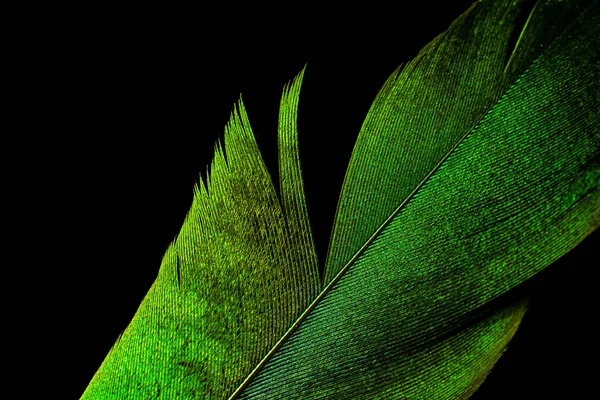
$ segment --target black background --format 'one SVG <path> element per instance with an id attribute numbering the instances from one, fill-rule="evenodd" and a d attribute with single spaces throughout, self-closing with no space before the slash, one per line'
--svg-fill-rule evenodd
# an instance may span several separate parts
<path id="1" fill-rule="evenodd" d="M 51 288 L 57 303 L 44 309 L 55 317 L 51 330 L 59 333 L 50 350 L 64 362 L 59 376 L 47 390 L 64 398 L 78 398 L 121 331 L 126 327 L 156 275 L 164 252 L 179 230 L 192 199 L 192 189 L 212 157 L 212 145 L 222 133 L 232 107 L 242 92 L 249 118 L 268 167 L 276 174 L 276 133 L 278 105 L 282 87 L 307 64 L 299 112 L 300 145 L 310 216 L 321 263 L 324 259 L 339 192 L 350 153 L 366 112 L 385 79 L 401 63 L 409 60 L 468 6 L 469 2 L 459 1 L 448 4 L 423 3 L 409 7 L 340 9 L 335 12 L 300 7 L 257 10 L 262 18 L 250 17 L 244 9 L 198 10 L 156 8 L 79 10 L 77 19 L 63 18 L 38 38 L 34 104 L 45 111 L 34 116 L 43 127 L 38 143 L 42 165 L 29 175 L 29 182 L 45 197 L 31 210 L 44 215 L 40 235 L 47 244 L 45 273 L 60 281 Z M 592 371 L 586 360 L 596 357 L 593 259 L 598 239 L 597 231 L 574 251 L 529 283 L 526 290 L 534 295 L 532 306 L 513 342 L 475 398 L 580 398 L 593 386 Z"/>

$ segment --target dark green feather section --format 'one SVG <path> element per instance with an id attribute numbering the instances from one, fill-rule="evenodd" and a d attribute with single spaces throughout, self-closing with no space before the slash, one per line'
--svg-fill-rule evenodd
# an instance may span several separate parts
<path id="1" fill-rule="evenodd" d="M 278 198 L 252 133 L 247 115 L 241 102 L 232 115 L 224 137 L 226 156 L 221 147 L 217 145 L 206 188 L 202 185 L 197 186 L 192 206 L 175 243 L 167 250 L 157 278 L 130 324 L 103 363 L 84 394 L 83 399 L 170 399 L 227 398 L 290 327 L 320 291 L 319 274 L 307 214 L 297 149 L 296 112 L 302 74 L 284 92 L 280 109 L 279 151 L 281 202 Z"/>
<path id="2" fill-rule="evenodd" d="M 478 2 L 452 24 L 450 28 L 427 45 L 416 58 L 392 74 L 377 96 L 362 126 L 346 175 L 340 198 L 325 270 L 326 283 L 330 282 L 369 239 L 462 138 L 482 117 L 518 77 L 591 1 L 539 1 L 532 9 L 523 27 L 516 26 L 519 17 L 527 11 L 524 1 L 501 0 Z"/>
<path id="3" fill-rule="evenodd" d="M 472 314 L 494 299 L 528 279 L 570 250 L 600 225 L 600 109 L 598 100 L 600 75 L 600 22 L 598 6 L 596 2 L 552 42 L 494 105 L 477 126 L 459 139 L 450 152 L 401 207 L 397 207 L 376 233 L 335 278 L 297 328 L 242 392 L 240 398 L 372 398 L 381 397 L 424 398 L 420 392 L 410 392 L 415 376 L 404 376 L 404 366 L 398 362 L 424 346 L 432 346 L 419 362 L 428 365 L 437 359 L 433 347 L 444 344 L 449 332 L 460 331 Z M 429 398 L 456 398 L 461 384 L 469 394 L 469 375 L 434 390 L 423 376 Z M 463 357 L 473 357 L 482 372 L 490 367 L 473 353 Z M 460 343 L 469 346 L 480 337 L 467 334 Z M 446 119 L 451 122 L 455 115 L 447 114 Z"/>

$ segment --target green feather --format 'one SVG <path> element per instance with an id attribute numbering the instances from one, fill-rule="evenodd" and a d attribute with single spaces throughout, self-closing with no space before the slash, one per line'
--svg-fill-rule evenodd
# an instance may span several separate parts
<path id="1" fill-rule="evenodd" d="M 522 1 L 483 1 L 475 4 L 413 60 L 393 73 L 381 90 L 366 117 L 352 155 L 340 197 L 324 274 L 321 279 L 308 218 L 298 151 L 297 108 L 304 71 L 283 90 L 279 120 L 279 188 L 277 192 L 259 152 L 242 101 L 234 110 L 222 144 L 217 144 L 206 186 L 197 186 L 192 207 L 177 238 L 167 250 L 156 280 L 127 328 L 118 339 L 81 398 L 86 399 L 224 399 L 467 398 L 479 387 L 512 338 L 527 308 L 527 300 L 496 301 L 576 246 L 600 224 L 600 107 L 598 103 L 600 74 L 600 6 L 592 1 L 564 2 L 556 0 L 536 2 L 522 29 L 517 23 L 525 11 Z"/>

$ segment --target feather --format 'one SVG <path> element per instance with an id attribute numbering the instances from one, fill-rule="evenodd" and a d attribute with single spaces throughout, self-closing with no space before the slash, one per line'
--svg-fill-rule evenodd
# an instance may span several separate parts
<path id="1" fill-rule="evenodd" d="M 353 152 L 340 197 L 327 260 L 321 278 L 309 223 L 298 154 L 297 107 L 304 70 L 284 89 L 279 114 L 279 183 L 274 185 L 260 154 L 242 101 L 233 111 L 222 145 L 217 144 L 207 183 L 196 188 L 193 204 L 179 234 L 165 254 L 157 278 L 128 327 L 118 339 L 81 398 L 466 398 L 476 390 L 511 340 L 526 310 L 528 301 L 496 302 L 507 292 L 523 283 L 574 247 L 600 224 L 600 145 L 598 96 L 600 27 L 598 2 L 538 1 L 521 28 L 518 24 L 523 2 L 485 1 L 476 3 L 411 61 L 394 72 L 380 91 L 365 120 Z"/>

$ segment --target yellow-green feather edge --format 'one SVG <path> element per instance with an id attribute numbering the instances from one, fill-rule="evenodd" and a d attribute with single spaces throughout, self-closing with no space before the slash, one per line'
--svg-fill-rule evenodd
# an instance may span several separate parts
<path id="1" fill-rule="evenodd" d="M 196 187 L 193 203 L 178 237 L 166 252 L 157 278 L 131 322 L 108 355 L 84 394 L 82 399 L 170 399 L 227 398 L 318 294 L 320 286 L 316 255 L 308 221 L 299 161 L 296 122 L 299 90 L 302 78 L 301 74 L 284 92 L 281 104 L 279 129 L 280 201 L 258 149 L 242 101 L 234 110 L 224 136 L 225 151 L 217 144 L 206 188 L 201 184 Z"/>

